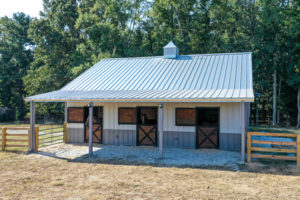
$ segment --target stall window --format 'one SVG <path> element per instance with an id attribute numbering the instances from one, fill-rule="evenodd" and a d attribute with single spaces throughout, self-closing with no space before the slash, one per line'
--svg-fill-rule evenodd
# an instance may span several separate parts
<path id="1" fill-rule="evenodd" d="M 99 107 L 95 106 L 97 107 L 93 107 L 93 123 L 96 124 L 103 124 L 103 107 Z M 85 107 L 85 122 L 88 123 L 89 119 L 89 107 Z"/>
<path id="2" fill-rule="evenodd" d="M 118 115 L 118 123 L 121 124 L 135 124 L 136 122 L 136 108 L 119 108 Z"/>
<path id="3" fill-rule="evenodd" d="M 138 115 L 137 123 L 141 125 L 157 125 L 157 107 L 138 107 L 137 110 L 137 117 Z"/>
<path id="4" fill-rule="evenodd" d="M 176 125 L 179 126 L 194 126 L 195 124 L 195 109 L 193 108 L 176 108 Z"/>
<path id="5" fill-rule="evenodd" d="M 197 111 L 197 124 L 198 126 L 211 127 L 218 127 L 219 125 L 219 108 L 198 108 Z"/>
<path id="6" fill-rule="evenodd" d="M 68 122 L 71 123 L 84 123 L 84 108 L 68 108 Z"/>

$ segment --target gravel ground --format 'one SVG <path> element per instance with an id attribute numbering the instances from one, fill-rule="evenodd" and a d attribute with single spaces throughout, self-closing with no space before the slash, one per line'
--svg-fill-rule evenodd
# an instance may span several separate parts
<path id="1" fill-rule="evenodd" d="M 215 149 L 196 149 L 198 150 L 190 149 L 165 148 L 163 158 L 159 156 L 158 148 L 141 146 L 137 147 L 102 145 L 94 145 L 94 156 L 95 160 L 106 161 L 115 161 L 127 164 L 148 164 L 153 165 L 174 166 L 181 167 L 185 166 L 194 167 L 206 167 L 210 166 L 221 167 L 229 167 L 234 169 L 238 169 L 238 165 L 241 164 L 240 156 L 240 152 L 223 151 Z M 68 144 L 59 144 L 41 148 L 39 150 L 39 154 L 52 157 L 56 157 L 64 159 L 68 159 L 76 161 L 80 161 L 88 158 L 88 147 L 86 144 L 82 145 Z"/>

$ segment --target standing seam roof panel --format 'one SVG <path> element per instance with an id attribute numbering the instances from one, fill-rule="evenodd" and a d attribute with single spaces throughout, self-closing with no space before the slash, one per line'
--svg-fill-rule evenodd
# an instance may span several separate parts
<path id="1" fill-rule="evenodd" d="M 199 58 L 200 60 L 199 66 L 197 71 L 195 73 L 192 81 L 189 87 L 187 88 L 196 89 L 197 89 L 196 86 L 197 82 L 199 85 L 201 83 L 198 83 L 198 82 L 202 81 L 201 76 L 202 72 L 203 73 L 206 61 L 207 61 L 207 56 L 203 56 L 202 58 Z"/>
<path id="2" fill-rule="evenodd" d="M 179 68 L 178 73 L 177 71 L 176 75 L 173 80 L 171 80 L 169 84 L 168 89 L 172 90 L 176 89 L 174 90 L 178 89 L 178 88 L 177 84 L 179 83 L 180 75 L 182 75 L 184 73 L 185 67 L 186 66 L 188 61 L 186 60 L 182 60 L 178 62 L 182 62 L 181 66 Z"/>
<path id="3" fill-rule="evenodd" d="M 165 87 L 166 83 L 170 82 L 170 78 L 172 74 L 173 74 L 175 70 L 178 66 L 179 62 L 177 62 L 174 60 L 170 62 L 168 66 L 164 67 L 166 68 L 162 74 L 162 77 L 161 75 L 160 80 L 158 80 L 154 88 L 152 89 L 158 90 L 162 89 L 162 90 L 166 89 Z"/>
<path id="4" fill-rule="evenodd" d="M 189 62 L 191 63 L 186 66 L 188 68 L 186 72 L 186 75 L 185 75 L 183 80 L 181 81 L 179 85 L 179 89 L 183 89 L 186 88 L 186 84 L 187 84 L 189 79 L 191 75 L 195 69 L 195 64 L 197 60 L 197 58 L 193 59 L 191 59 L 193 60 Z"/>
<path id="5" fill-rule="evenodd" d="M 132 67 L 133 72 L 134 70 L 133 74 L 128 74 L 128 76 L 120 80 L 123 82 L 120 82 L 119 86 L 113 89 L 119 89 L 121 90 L 125 88 L 126 86 L 126 85 L 130 84 L 135 77 L 140 75 L 144 72 L 147 67 L 147 65 L 152 65 L 153 61 L 154 62 L 153 60 L 145 59 L 145 62 L 140 66 L 141 70 L 139 70 L 141 71 L 137 70 L 138 65 L 137 67 Z M 133 84 L 135 84 L 139 81 L 135 80 Z"/>
<path id="6" fill-rule="evenodd" d="M 226 65 L 226 61 L 224 60 L 228 58 L 225 56 L 222 57 L 222 63 L 221 61 L 222 67 L 217 70 L 215 79 L 213 83 L 212 88 L 217 89 L 221 88 L 223 87 L 219 87 L 219 86 L 223 80 L 224 75 L 224 71 L 225 71 L 227 66 Z M 223 74 L 223 78 L 222 76 Z"/>
<path id="7" fill-rule="evenodd" d="M 172 81 L 172 76 L 173 78 L 176 73 L 176 71 L 180 66 L 180 62 L 175 62 L 175 63 L 168 72 L 169 72 L 163 80 L 163 81 L 160 85 L 159 83 L 159 87 L 156 89 L 160 90 L 167 89 L 166 85 L 170 82 L 171 79 Z"/>
<path id="8" fill-rule="evenodd" d="M 108 84 L 106 83 L 110 83 L 110 85 L 113 85 L 113 80 L 118 76 L 122 76 L 122 73 L 125 71 L 130 69 L 130 62 L 127 60 L 124 61 L 126 62 L 120 64 L 111 70 L 117 72 L 115 73 L 119 75 L 114 75 L 114 73 L 109 73 L 104 76 L 103 79 L 99 79 L 94 85 L 95 86 L 90 89 L 101 90 Z M 141 62 L 141 60 L 138 61 Z"/>
<path id="9" fill-rule="evenodd" d="M 198 71 L 201 71 L 201 67 L 202 67 L 200 64 L 203 59 L 204 58 L 196 57 L 195 59 L 196 61 L 193 67 L 193 69 L 184 87 L 185 88 L 191 88 L 191 86 L 195 77 L 196 74 L 200 72 Z"/>
<path id="10" fill-rule="evenodd" d="M 203 65 L 203 70 L 201 70 L 201 74 L 200 72 L 198 80 L 197 82 L 197 78 L 194 83 L 194 87 L 192 88 L 202 90 L 204 89 L 201 89 L 201 87 L 202 83 L 203 85 L 204 78 L 207 73 L 207 71 L 209 67 L 211 60 L 212 56 L 207 56 Z"/>
<path id="11" fill-rule="evenodd" d="M 141 67 L 144 66 L 147 61 L 146 59 L 140 59 L 140 61 L 133 64 L 135 65 L 131 66 L 133 65 L 128 65 L 127 69 L 122 72 L 119 76 L 113 76 L 113 78 L 110 82 L 110 84 L 106 84 L 104 83 L 102 87 L 103 90 L 109 90 L 107 89 L 113 90 L 117 89 L 123 85 L 125 81 L 129 78 L 134 76 L 135 72 L 138 72 L 137 67 L 137 66 Z"/>
<path id="12" fill-rule="evenodd" d="M 157 87 L 159 87 L 160 83 L 165 80 L 164 79 L 165 75 L 167 75 L 169 71 L 168 71 L 172 66 L 173 60 L 169 60 L 166 64 L 161 66 L 161 71 L 157 70 L 156 70 L 158 74 L 158 76 L 153 76 L 152 79 L 153 81 L 149 84 L 147 89 L 152 88 L 150 89 L 157 90 Z"/>
<path id="13" fill-rule="evenodd" d="M 250 53 L 230 53 L 226 54 L 213 54 L 195 55 L 179 56 L 175 59 L 167 59 L 163 57 L 125 58 L 111 59 L 104 59 L 83 73 L 60 90 L 26 98 L 26 100 L 33 100 L 37 99 L 44 100 L 66 99 L 70 100 L 91 99 L 155 99 L 172 99 L 176 100 L 185 99 L 247 99 L 252 102 L 254 98 L 252 79 L 252 62 Z"/>

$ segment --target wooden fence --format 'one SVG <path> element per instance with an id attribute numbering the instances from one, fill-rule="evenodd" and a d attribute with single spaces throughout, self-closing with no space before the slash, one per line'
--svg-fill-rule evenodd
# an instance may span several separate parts
<path id="1" fill-rule="evenodd" d="M 25 148 L 27 147 L 29 151 L 30 149 L 30 128 L 28 127 L 3 127 L 2 129 L 1 140 L 0 140 L 2 144 L 2 151 L 5 151 L 7 147 L 20 148 Z M 39 128 L 37 125 L 35 128 L 35 151 L 38 151 L 39 132 Z M 12 130 L 13 131 L 24 131 L 27 133 L 10 133 L 8 132 Z"/>
<path id="2" fill-rule="evenodd" d="M 290 133 L 279 133 L 257 132 L 248 132 L 247 137 L 247 162 L 249 163 L 251 162 L 251 158 L 262 158 L 273 159 L 288 160 L 297 161 L 297 166 L 300 167 L 300 134 Z M 295 146 L 295 148 L 276 148 L 270 147 L 272 148 L 260 147 L 253 147 L 252 144 L 260 144 L 279 145 L 283 145 L 287 147 Z M 275 138 L 273 137 L 280 138 L 293 138 L 293 141 L 273 141 L 271 140 Z M 264 140 L 256 139 L 252 140 L 252 136 L 266 136 L 271 139 L 269 140 Z M 278 154 L 263 154 L 253 153 L 253 151 L 257 152 L 261 152 L 276 153 Z M 282 155 L 282 153 L 288 154 L 294 154 L 292 155 Z M 281 155 L 277 155 L 279 154 L 277 153 L 281 153 Z"/>

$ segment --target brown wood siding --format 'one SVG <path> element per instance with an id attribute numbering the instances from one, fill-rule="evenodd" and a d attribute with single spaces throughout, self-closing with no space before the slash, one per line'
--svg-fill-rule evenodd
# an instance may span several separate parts
<path id="1" fill-rule="evenodd" d="M 68 108 L 68 122 L 71 123 L 83 123 L 84 121 L 84 109 L 82 108 Z"/>
<path id="2" fill-rule="evenodd" d="M 100 125 L 93 125 L 93 142 L 98 143 L 102 143 L 102 129 Z M 89 139 L 89 127 L 86 127 L 85 132 L 85 137 L 88 142 Z"/>
<path id="3" fill-rule="evenodd" d="M 119 124 L 135 124 L 136 122 L 136 108 L 119 108 Z"/>
<path id="4" fill-rule="evenodd" d="M 197 147 L 200 148 L 218 148 L 219 146 L 219 132 L 217 127 L 197 127 Z"/>
<path id="5" fill-rule="evenodd" d="M 156 128 L 155 126 L 147 125 L 139 125 L 138 132 L 138 141 L 139 145 L 152 145 L 156 146 L 156 142 L 157 138 L 156 137 Z"/>
<path id="6" fill-rule="evenodd" d="M 191 108 L 177 108 L 176 111 L 176 125 L 195 125 L 195 109 Z"/>

